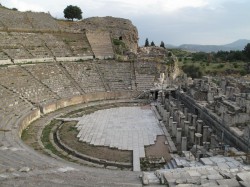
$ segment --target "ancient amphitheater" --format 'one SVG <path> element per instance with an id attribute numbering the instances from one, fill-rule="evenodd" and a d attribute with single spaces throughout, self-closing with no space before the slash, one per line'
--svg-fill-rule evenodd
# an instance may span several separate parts
<path id="1" fill-rule="evenodd" d="M 216 84 L 210 77 L 194 80 L 186 77 L 178 68 L 176 59 L 165 50 L 158 48 L 143 48 L 138 51 L 138 36 L 137 29 L 129 20 L 109 17 L 101 18 L 90 18 L 75 23 L 56 20 L 46 13 L 20 12 L 0 7 L 0 150 L 0 186 L 141 186 L 145 185 L 154 186 L 162 185 L 175 186 L 249 186 L 250 176 L 250 168 L 247 164 L 248 159 L 250 108 L 249 81 L 242 79 L 218 79 Z M 74 121 L 79 134 L 74 138 L 93 146 L 105 146 L 111 148 L 111 156 L 115 157 L 117 150 L 126 150 L 130 161 L 106 160 L 99 155 L 90 156 L 81 153 L 62 141 L 60 134 L 63 124 Z M 153 147 L 158 141 L 158 137 L 164 137 L 160 150 L 164 154 L 155 156 Z M 46 138 L 44 132 L 47 127 L 51 127 L 47 136 L 50 148 L 44 144 Z M 148 161 L 142 160 L 150 153 L 149 148 L 156 158 Z M 169 156 L 164 157 L 165 152 Z"/>

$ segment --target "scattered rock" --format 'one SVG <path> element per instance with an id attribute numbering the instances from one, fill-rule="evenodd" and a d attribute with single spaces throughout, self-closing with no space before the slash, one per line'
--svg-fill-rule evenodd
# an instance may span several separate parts
<path id="1" fill-rule="evenodd" d="M 13 168 L 12 168 L 5 169 L 7 170 L 5 171 L 10 173 L 15 171 L 15 169 Z"/>
<path id="2" fill-rule="evenodd" d="M 19 170 L 21 172 L 29 172 L 31 169 L 28 167 L 24 167 Z"/>

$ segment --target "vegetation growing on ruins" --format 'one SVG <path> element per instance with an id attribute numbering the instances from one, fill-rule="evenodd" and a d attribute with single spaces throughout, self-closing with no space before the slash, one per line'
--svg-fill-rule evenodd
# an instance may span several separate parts
<path id="1" fill-rule="evenodd" d="M 78 19 L 78 20 L 82 19 L 82 12 L 81 10 L 78 6 L 74 6 L 71 5 L 67 6 L 64 10 L 64 17 L 67 19 L 71 19 L 73 22 L 73 19 Z"/>
<path id="2" fill-rule="evenodd" d="M 123 55 L 125 51 L 127 51 L 128 50 L 125 43 L 121 40 L 117 39 L 114 38 L 113 41 L 114 49 L 116 54 Z"/>
<path id="3" fill-rule="evenodd" d="M 227 74 L 244 75 L 250 73 L 250 44 L 248 44 L 243 51 L 219 51 L 216 53 L 212 53 L 198 52 L 194 53 L 177 49 L 170 49 L 177 57 L 184 72 L 190 76 L 194 78 L 198 78 L 204 75 L 229 75 Z"/>

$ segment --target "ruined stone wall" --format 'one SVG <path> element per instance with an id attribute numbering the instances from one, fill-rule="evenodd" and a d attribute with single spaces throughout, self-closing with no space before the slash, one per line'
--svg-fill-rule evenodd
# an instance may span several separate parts
<path id="1" fill-rule="evenodd" d="M 202 107 L 195 102 L 196 101 L 184 93 L 182 93 L 176 92 L 177 97 L 179 98 L 181 102 L 185 104 L 185 105 L 189 110 L 191 112 L 197 115 L 201 119 L 211 128 L 215 131 L 216 135 L 221 138 L 224 137 L 224 142 L 235 146 L 236 147 L 240 148 L 241 150 L 246 151 L 247 149 L 247 143 L 244 137 L 238 137 L 240 136 L 236 133 L 230 130 L 230 128 L 223 124 L 224 122 L 219 118 L 214 115 L 208 110 L 204 107 Z"/>

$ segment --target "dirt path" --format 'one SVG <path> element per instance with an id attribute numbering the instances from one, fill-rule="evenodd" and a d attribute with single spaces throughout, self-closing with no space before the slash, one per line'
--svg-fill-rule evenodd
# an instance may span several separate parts
<path id="1" fill-rule="evenodd" d="M 60 130 L 60 137 L 63 142 L 64 143 L 73 149 L 83 154 L 93 157 L 110 161 L 125 162 L 132 163 L 132 151 L 122 151 L 117 149 L 113 149 L 106 147 L 97 146 L 93 146 L 83 142 L 78 141 L 77 134 L 79 133 L 75 127 L 76 123 L 74 122 L 66 122 Z"/>
<path id="2" fill-rule="evenodd" d="M 147 157 L 161 158 L 162 157 L 167 161 L 169 161 L 171 157 L 169 151 L 168 147 L 165 143 L 166 139 L 166 137 L 162 135 L 163 136 L 157 136 L 157 139 L 155 144 L 150 146 L 148 146 L 145 148 L 146 156 Z"/>

